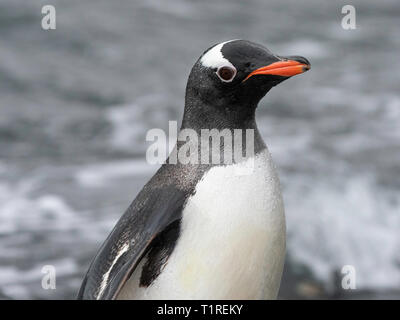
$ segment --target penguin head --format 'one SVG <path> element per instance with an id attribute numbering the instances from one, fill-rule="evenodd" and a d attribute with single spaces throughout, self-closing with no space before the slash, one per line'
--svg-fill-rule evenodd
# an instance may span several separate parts
<path id="1" fill-rule="evenodd" d="M 250 109 L 255 109 L 262 97 L 273 87 L 294 75 L 302 73 L 310 69 L 310 64 L 307 59 L 299 56 L 284 57 L 276 55 L 263 46 L 246 40 L 233 40 L 217 44 L 206 50 L 194 65 L 190 74 L 187 87 L 187 99 L 197 99 L 205 104 L 237 113 L 249 113 Z"/>

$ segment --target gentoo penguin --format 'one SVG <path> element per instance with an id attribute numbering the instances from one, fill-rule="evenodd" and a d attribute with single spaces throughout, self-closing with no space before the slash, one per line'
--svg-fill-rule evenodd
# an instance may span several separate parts
<path id="1" fill-rule="evenodd" d="M 233 131 L 240 129 L 253 131 L 254 155 L 229 163 L 215 163 L 211 161 L 188 163 L 166 161 L 140 192 L 116 225 L 93 260 L 85 277 L 78 295 L 80 299 L 275 299 L 279 289 L 285 254 L 285 225 L 284 210 L 278 178 L 269 152 L 256 126 L 255 111 L 260 100 L 272 87 L 294 75 L 310 70 L 309 60 L 299 56 L 284 57 L 273 54 L 266 47 L 244 40 L 231 40 L 213 46 L 204 52 L 193 66 L 187 83 L 184 114 L 180 132 L 190 129 L 200 135 L 203 129 Z M 225 142 L 217 150 L 223 155 L 230 144 Z M 183 145 L 178 141 L 173 152 L 178 152 Z"/>

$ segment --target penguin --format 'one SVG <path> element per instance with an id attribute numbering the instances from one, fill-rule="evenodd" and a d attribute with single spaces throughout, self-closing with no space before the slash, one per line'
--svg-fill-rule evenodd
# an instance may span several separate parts
<path id="1" fill-rule="evenodd" d="M 199 134 L 205 129 L 233 132 L 239 129 L 252 131 L 253 152 L 250 156 L 226 162 L 171 163 L 169 157 L 138 194 L 105 241 L 91 263 L 78 294 L 78 299 L 205 299 L 209 300 L 244 299 L 275 299 L 278 293 L 284 264 L 286 231 L 284 209 L 279 180 L 272 158 L 257 128 L 255 114 L 259 102 L 271 88 L 287 79 L 310 69 L 310 62 L 302 56 L 277 56 L 263 46 L 246 40 L 231 40 L 214 45 L 206 50 L 195 63 L 190 73 L 187 83 L 183 118 L 179 133 L 188 129 Z M 223 142 L 217 150 L 222 156 L 231 144 Z M 179 152 L 185 145 L 178 140 L 173 152 Z M 242 146 L 249 142 L 243 139 Z"/>

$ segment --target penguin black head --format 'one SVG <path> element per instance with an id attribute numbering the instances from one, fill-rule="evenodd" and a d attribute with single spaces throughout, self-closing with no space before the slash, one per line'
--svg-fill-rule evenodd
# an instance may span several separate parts
<path id="1" fill-rule="evenodd" d="M 190 113 L 195 113 L 204 119 L 203 124 L 213 117 L 221 117 L 225 119 L 219 121 L 226 122 L 232 121 L 239 125 L 241 120 L 245 120 L 249 117 L 253 116 L 258 103 L 265 94 L 274 86 L 294 75 L 302 73 L 310 69 L 310 64 L 307 59 L 299 56 L 293 56 L 287 57 L 275 55 L 263 46 L 249 41 L 241 40 L 232 40 L 215 45 L 205 51 L 192 68 L 187 85 L 185 114 L 184 119 L 190 117 Z"/>

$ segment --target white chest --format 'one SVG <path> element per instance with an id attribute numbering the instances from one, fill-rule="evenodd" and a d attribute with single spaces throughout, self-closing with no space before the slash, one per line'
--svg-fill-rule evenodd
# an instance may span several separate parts
<path id="1" fill-rule="evenodd" d="M 180 238 L 164 269 L 155 281 L 147 288 L 137 288 L 131 298 L 163 299 L 252 299 L 275 298 L 279 287 L 285 252 L 285 226 L 284 211 L 278 178 L 268 151 L 266 150 L 253 159 L 239 164 L 221 167 L 215 167 L 209 170 L 198 184 L 194 194 L 188 200 L 183 213 Z"/>

